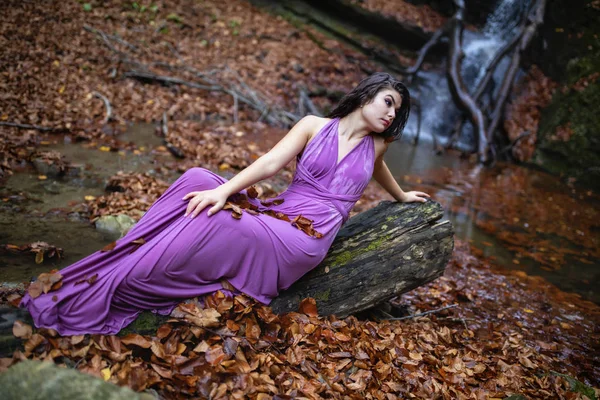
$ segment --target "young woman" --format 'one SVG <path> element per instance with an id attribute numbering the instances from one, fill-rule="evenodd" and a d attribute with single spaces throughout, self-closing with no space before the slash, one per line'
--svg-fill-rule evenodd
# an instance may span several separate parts
<path id="1" fill-rule="evenodd" d="M 266 304 L 323 260 L 337 233 L 372 177 L 399 202 L 424 202 L 429 195 L 422 192 L 403 192 L 382 159 L 390 142 L 400 137 L 408 118 L 410 106 L 409 92 L 403 84 L 387 73 L 376 73 L 360 82 L 358 86 L 345 96 L 328 118 L 308 116 L 299 121 L 275 147 L 229 181 L 205 169 L 194 168 L 186 172 L 157 200 L 134 228 L 110 252 L 97 252 L 62 270 L 62 288 L 34 298 L 26 295 L 20 305 L 29 309 L 36 326 L 56 329 L 62 335 L 91 333 L 114 334 L 133 321 L 143 309 L 167 315 L 180 301 L 222 289 L 225 280 L 238 290 Z M 295 176 L 288 189 L 269 205 L 248 199 L 260 213 L 243 213 L 242 218 L 236 220 L 229 211 L 221 211 L 230 196 L 276 173 L 295 158 L 297 162 Z M 312 221 L 312 234 L 305 233 L 289 221 L 300 216 Z M 136 244 L 141 237 L 145 242 L 142 246 Z M 272 217 L 277 212 L 282 219 Z"/>

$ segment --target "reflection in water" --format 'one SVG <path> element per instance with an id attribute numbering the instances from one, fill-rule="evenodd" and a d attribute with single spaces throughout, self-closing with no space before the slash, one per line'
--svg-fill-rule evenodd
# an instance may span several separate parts
<path id="1" fill-rule="evenodd" d="M 493 168 L 486 168 L 451 155 L 436 156 L 431 151 L 431 146 L 426 144 L 416 147 L 404 143 L 393 145 L 386 159 L 390 168 L 403 187 L 427 191 L 444 206 L 447 218 L 453 222 L 457 237 L 469 241 L 483 250 L 486 256 L 494 257 L 498 265 L 506 268 L 522 270 L 530 274 L 543 276 L 551 282 L 564 290 L 576 292 L 595 302 L 600 304 L 600 295 L 594 291 L 600 282 L 600 239 L 598 234 L 600 227 L 599 197 L 590 191 L 570 187 L 554 177 L 544 173 L 512 165 L 499 165 Z"/>

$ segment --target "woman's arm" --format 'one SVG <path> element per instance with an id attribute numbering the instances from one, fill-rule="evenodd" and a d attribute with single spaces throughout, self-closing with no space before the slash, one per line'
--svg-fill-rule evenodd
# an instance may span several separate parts
<path id="1" fill-rule="evenodd" d="M 289 132 L 284 138 L 267 153 L 262 156 L 226 183 L 212 190 L 188 193 L 182 200 L 190 200 L 185 215 L 191 214 L 191 218 L 195 217 L 208 205 L 214 205 L 208 212 L 209 216 L 219 211 L 224 205 L 229 196 L 275 174 L 296 157 L 304 148 L 315 129 L 321 122 L 320 118 L 313 116 L 307 116 L 300 120 Z"/>
<path id="2" fill-rule="evenodd" d="M 404 192 L 398 184 L 391 173 L 384 160 L 383 159 L 383 151 L 380 156 L 376 159 L 374 168 L 373 177 L 394 199 L 400 202 L 424 202 L 430 197 L 427 193 L 416 191 Z"/>

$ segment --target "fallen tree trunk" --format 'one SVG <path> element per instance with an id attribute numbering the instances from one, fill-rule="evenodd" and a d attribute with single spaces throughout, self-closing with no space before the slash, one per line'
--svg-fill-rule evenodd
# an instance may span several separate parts
<path id="1" fill-rule="evenodd" d="M 441 275 L 452 254 L 453 246 L 453 229 L 449 221 L 441 221 L 444 211 L 438 203 L 430 201 L 423 204 L 418 203 L 406 204 L 383 202 L 376 207 L 351 219 L 338 235 L 329 251 L 327 258 L 316 268 L 303 277 L 272 302 L 271 306 L 276 313 L 296 311 L 301 300 L 307 297 L 315 298 L 320 316 L 334 314 L 340 318 L 372 307 L 395 296 L 432 281 Z"/>
<path id="2" fill-rule="evenodd" d="M 334 314 L 341 318 L 374 306 L 391 298 L 432 281 L 441 275 L 452 254 L 453 246 L 453 229 L 450 221 L 442 221 L 443 210 L 439 203 L 433 202 L 404 204 L 385 202 L 351 219 L 339 233 L 332 245 L 326 258 L 321 264 L 302 278 L 272 302 L 271 306 L 277 314 L 297 310 L 301 300 L 308 297 L 315 298 L 320 316 Z M 12 326 L 17 319 L 32 325 L 32 321 L 26 310 L 10 307 L 0 308 L 0 355 L 6 355 L 20 347 L 21 341 L 12 335 Z M 156 315 L 145 311 L 137 320 L 120 333 L 124 334 L 134 332 L 142 334 L 153 334 L 169 317 Z"/>

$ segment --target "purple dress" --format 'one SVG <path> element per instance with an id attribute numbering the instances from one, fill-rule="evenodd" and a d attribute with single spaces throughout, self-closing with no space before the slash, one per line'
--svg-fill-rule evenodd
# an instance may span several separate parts
<path id="1" fill-rule="evenodd" d="M 183 216 L 188 203 L 182 199 L 188 192 L 214 189 L 226 180 L 205 169 L 193 168 L 182 175 L 153 205 L 133 229 L 118 242 L 112 251 L 95 253 L 63 269 L 63 284 L 61 288 L 33 299 L 27 294 L 21 303 L 31 314 L 36 326 L 53 328 L 63 335 L 91 333 L 114 334 L 133 321 L 143 309 L 167 315 L 182 300 L 214 292 L 222 288 L 221 280 L 227 280 L 238 290 L 266 304 L 323 260 L 337 233 L 370 180 L 374 165 L 374 145 L 372 136 L 367 136 L 338 163 L 338 119 L 332 119 L 319 132 L 298 157 L 294 179 L 288 189 L 278 197 L 283 203 L 270 209 L 283 212 L 291 218 L 300 214 L 314 221 L 313 227 L 324 236 L 318 239 L 308 235 L 289 223 L 264 214 L 252 215 L 245 212 L 240 220 L 232 218 L 230 211 L 221 211 L 210 217 L 206 217 L 206 209 L 193 219 Z M 147 242 L 132 252 L 136 245 L 132 242 L 141 237 Z M 96 273 L 98 278 L 92 284 L 76 282 L 91 278 Z"/>

